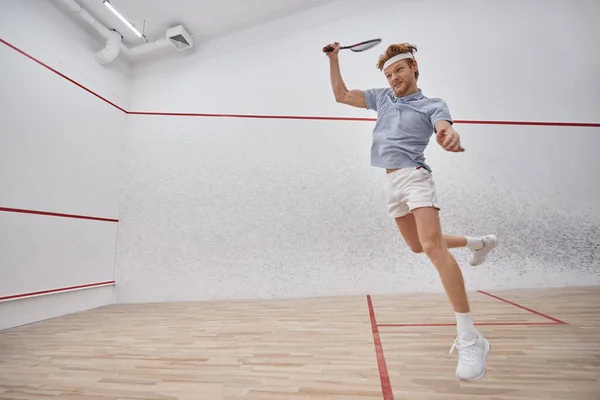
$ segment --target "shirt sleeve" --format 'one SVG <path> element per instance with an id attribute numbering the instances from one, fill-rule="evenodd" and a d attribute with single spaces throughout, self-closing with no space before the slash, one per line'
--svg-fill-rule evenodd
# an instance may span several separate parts
<path id="1" fill-rule="evenodd" d="M 448 121 L 452 126 L 453 122 L 448 106 L 445 101 L 441 99 L 432 99 L 432 101 L 429 113 L 431 123 L 435 128 L 435 123 L 443 120 Z"/>
<path id="2" fill-rule="evenodd" d="M 371 88 L 364 91 L 364 95 L 366 104 L 366 108 L 369 110 L 377 111 L 378 107 L 379 101 L 383 93 L 383 89 L 375 88 Z"/>

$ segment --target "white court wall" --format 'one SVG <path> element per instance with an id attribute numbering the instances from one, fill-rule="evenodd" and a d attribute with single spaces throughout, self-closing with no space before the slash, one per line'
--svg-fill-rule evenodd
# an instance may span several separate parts
<path id="1" fill-rule="evenodd" d="M 108 66 L 101 66 L 93 59 L 93 53 L 103 47 L 103 43 L 53 1 L 8 0 L 0 2 L 0 38 L 6 43 L 0 43 L 0 100 L 1 104 L 0 153 L 0 285 L 0 298 L 56 289 L 113 281 L 123 148 L 126 114 L 108 102 L 126 106 L 131 76 L 130 67 L 120 61 Z M 6 328 L 112 303 L 113 287 L 108 286 L 58 294 L 0 302 L 0 329 Z M 101 99 L 49 69 L 53 69 L 87 88 L 108 101 Z M 50 68 L 43 66 L 18 51 L 24 52 Z M 48 213 L 68 214 L 75 217 L 54 216 Z"/>
<path id="2" fill-rule="evenodd" d="M 383 172 L 368 165 L 373 122 L 203 117 L 199 116 L 129 115 L 127 131 L 127 163 L 117 255 L 117 302 L 301 296 L 443 290 L 436 272 L 424 255 L 413 255 L 403 243 L 393 221 L 387 217 L 382 186 Z M 138 67 L 130 101 L 134 110 L 155 112 L 364 117 L 376 117 L 373 113 L 336 104 L 329 85 L 328 61 L 319 49 L 334 39 L 344 44 L 381 36 L 385 44 L 370 52 L 341 54 L 342 73 L 349 88 L 365 88 L 387 84 L 375 65 L 377 57 L 390 43 L 407 41 L 419 45 L 420 85 L 426 95 L 445 98 L 456 120 L 600 122 L 598 29 L 591 18 L 598 9 L 597 2 L 538 1 L 420 1 L 378 1 L 375 8 L 362 1 L 338 2 L 203 45 L 199 53 Z M 438 184 L 444 232 L 473 235 L 496 233 L 502 242 L 485 267 L 469 268 L 466 250 L 453 251 L 463 268 L 469 290 L 480 289 L 600 284 L 600 182 L 593 175 L 600 165 L 596 150 L 599 128 L 498 125 L 456 123 L 467 151 L 463 154 L 446 154 L 434 141 L 426 153 Z"/>

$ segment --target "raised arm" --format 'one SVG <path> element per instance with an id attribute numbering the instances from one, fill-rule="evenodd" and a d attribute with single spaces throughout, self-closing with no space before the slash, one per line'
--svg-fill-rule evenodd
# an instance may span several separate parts
<path id="1" fill-rule="evenodd" d="M 337 102 L 360 108 L 366 108 L 366 104 L 364 91 L 360 90 L 348 90 L 341 75 L 338 55 L 340 47 L 339 43 L 336 42 L 329 45 L 335 49 L 331 52 L 326 53 L 330 61 L 330 76 L 333 93 Z"/>

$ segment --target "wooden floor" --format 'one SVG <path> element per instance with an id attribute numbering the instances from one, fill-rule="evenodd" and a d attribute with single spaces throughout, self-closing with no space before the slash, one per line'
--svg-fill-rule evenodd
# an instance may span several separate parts
<path id="1" fill-rule="evenodd" d="M 480 382 L 466 383 L 455 381 L 456 354 L 447 355 L 455 334 L 453 314 L 443 294 L 424 294 L 273 301 L 115 305 L 45 321 L 0 332 L 0 399 L 26 399 L 97 400 L 102 399 L 271 400 L 302 399 L 335 400 L 390 400 L 394 399 L 445 400 L 600 399 L 600 288 L 582 288 L 470 293 L 471 304 L 481 330 L 492 343 L 487 376 Z"/>

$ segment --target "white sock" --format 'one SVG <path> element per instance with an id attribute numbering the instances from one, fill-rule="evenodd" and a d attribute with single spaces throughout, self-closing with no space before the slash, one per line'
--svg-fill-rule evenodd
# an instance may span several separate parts
<path id="1" fill-rule="evenodd" d="M 456 313 L 458 337 L 462 340 L 474 340 L 478 336 L 478 332 L 475 327 L 471 313 Z"/>
<path id="2" fill-rule="evenodd" d="M 474 250 L 478 250 L 484 247 L 484 242 L 482 237 L 467 237 L 466 236 L 467 242 L 466 248 L 467 247 Z"/>

